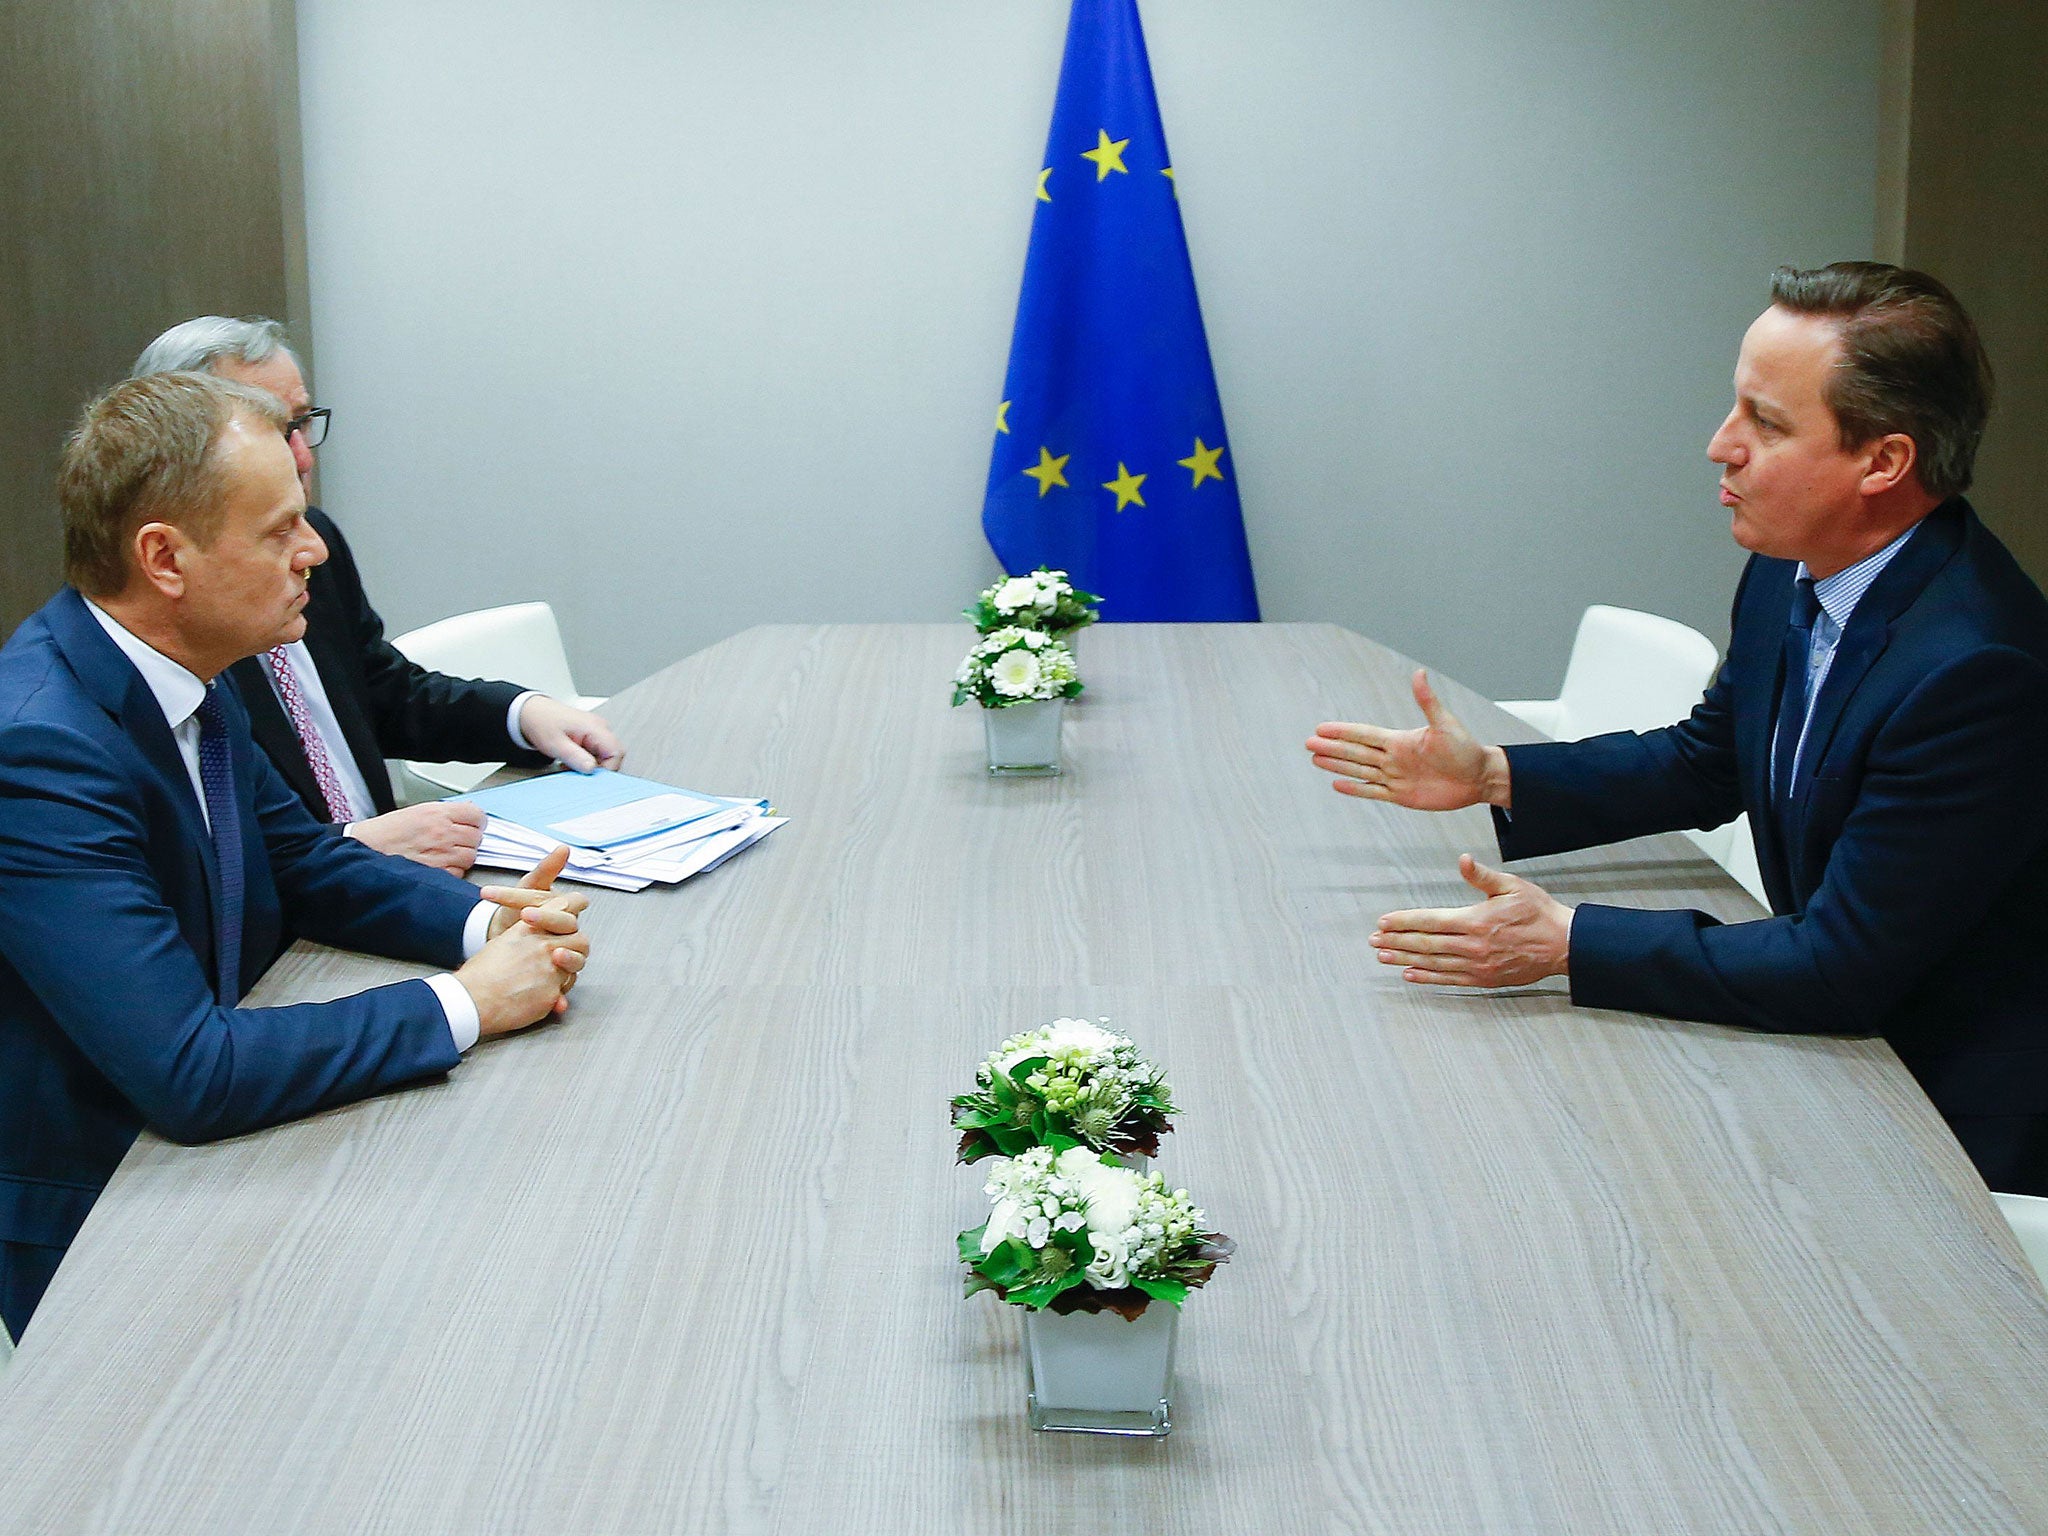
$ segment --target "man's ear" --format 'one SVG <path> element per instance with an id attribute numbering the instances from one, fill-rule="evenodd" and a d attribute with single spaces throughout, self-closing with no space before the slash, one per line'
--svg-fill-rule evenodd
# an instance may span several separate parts
<path id="1" fill-rule="evenodd" d="M 161 522 L 149 522 L 138 528 L 131 545 L 141 579 L 163 596 L 175 600 L 183 596 L 186 583 L 183 561 L 191 546 L 185 534 L 173 525 Z"/>
<path id="2" fill-rule="evenodd" d="M 1859 486 L 1860 493 L 1867 498 L 1885 494 L 1901 486 L 1915 471 L 1917 464 L 1917 444 L 1908 434 L 1891 432 L 1874 440 L 1863 449 L 1866 457 L 1866 470 Z"/>

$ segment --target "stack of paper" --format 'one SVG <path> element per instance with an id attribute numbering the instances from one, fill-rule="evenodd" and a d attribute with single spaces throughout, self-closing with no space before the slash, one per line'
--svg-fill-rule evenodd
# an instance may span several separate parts
<path id="1" fill-rule="evenodd" d="M 572 848 L 564 879 L 629 891 L 655 883 L 674 883 L 714 867 L 771 832 L 786 819 L 772 815 L 767 800 L 712 796 L 601 769 L 587 775 L 562 771 L 459 797 L 489 813 L 476 861 L 478 866 L 528 871 L 559 843 Z"/>

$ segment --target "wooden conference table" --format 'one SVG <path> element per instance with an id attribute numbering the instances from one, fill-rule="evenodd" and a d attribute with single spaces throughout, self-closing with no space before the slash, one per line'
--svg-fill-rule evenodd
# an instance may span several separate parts
<path id="1" fill-rule="evenodd" d="M 722 869 L 678 888 L 598 897 L 587 918 L 596 954 L 567 1020 L 479 1050 L 447 1080 L 214 1147 L 140 1140 L 87 1225 L 0 1389 L 0 1530 L 27 1532 L 1179 1532 L 1934 1533 L 2048 1531 L 2048 1306 L 1966 1162 L 1887 1048 L 1575 1011 L 1555 989 L 1493 996 L 1412 989 L 1373 962 L 1366 935 L 1385 908 L 1461 901 L 1454 854 L 1492 848 L 1485 815 L 1421 816 L 1334 795 L 1298 745 L 1322 718 L 1409 719 L 1404 660 L 1329 625 L 1101 628 L 1081 638 L 1087 698 L 1068 715 L 1064 778 L 991 783 L 976 710 L 944 707 L 964 626 L 775 627 L 752 630 L 649 678 L 608 705 L 640 772 L 711 790 L 770 794 L 792 824 Z M 1174 1436 L 1160 1443 L 1029 1433 L 1017 1319 L 987 1297 L 963 1301 L 951 1237 L 986 1212 L 977 1173 L 953 1167 L 945 1103 L 1004 1034 L 1060 1014 L 1105 1015 L 1165 1061 L 1183 1110 L 1161 1164 L 1242 1247 L 1184 1315 Z M 1756 911 L 1680 838 L 1532 864 L 1565 897 Z M 255 1002 L 338 994 L 406 969 L 307 948 L 276 967 Z M 1505 736 L 1516 727 L 1463 689 L 1445 690 L 1476 728 Z"/>

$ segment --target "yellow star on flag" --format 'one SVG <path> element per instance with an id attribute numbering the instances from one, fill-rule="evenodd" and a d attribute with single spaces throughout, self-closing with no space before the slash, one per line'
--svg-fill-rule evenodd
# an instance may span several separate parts
<path id="1" fill-rule="evenodd" d="M 1104 483 L 1102 488 L 1112 491 L 1117 497 L 1117 504 L 1114 510 L 1120 513 L 1128 505 L 1134 503 L 1142 507 L 1146 506 L 1139 489 L 1148 476 L 1144 474 L 1132 474 L 1123 463 L 1118 461 L 1118 478 Z"/>
<path id="2" fill-rule="evenodd" d="M 1194 451 L 1191 457 L 1176 461 L 1179 465 L 1192 471 L 1191 489 L 1197 487 L 1211 477 L 1222 482 L 1224 478 L 1217 463 L 1225 450 L 1224 446 L 1206 447 L 1198 436 L 1194 444 Z"/>
<path id="3" fill-rule="evenodd" d="M 1093 161 L 1096 167 L 1098 182 L 1104 180 L 1112 171 L 1128 174 L 1120 156 L 1131 140 L 1127 139 L 1112 141 L 1105 130 L 1098 128 L 1098 144 L 1095 149 L 1081 153 L 1081 157 Z"/>
<path id="4" fill-rule="evenodd" d="M 1170 180 L 1176 202 L 1178 194 L 1177 189 L 1177 181 L 1173 167 L 1162 168 L 1161 174 Z"/>
<path id="5" fill-rule="evenodd" d="M 1072 455 L 1053 456 L 1042 444 L 1040 460 L 1036 466 L 1028 467 L 1022 472 L 1039 482 L 1039 495 L 1041 499 L 1055 485 L 1063 487 L 1069 486 L 1062 469 Z"/>
<path id="6" fill-rule="evenodd" d="M 1007 412 L 1012 402 L 1005 400 L 1000 403 L 996 416 L 996 431 L 1001 434 L 1008 434 L 1010 429 L 1007 424 Z"/>
<path id="7" fill-rule="evenodd" d="M 1052 201 L 1048 189 L 1048 181 L 1053 169 L 1048 167 L 1043 169 L 1039 172 L 1036 193 L 1037 200 L 1048 202 Z"/>

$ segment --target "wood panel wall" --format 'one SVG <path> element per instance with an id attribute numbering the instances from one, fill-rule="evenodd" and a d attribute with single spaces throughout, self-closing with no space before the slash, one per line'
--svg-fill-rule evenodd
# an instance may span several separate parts
<path id="1" fill-rule="evenodd" d="M 2048 5 L 2039 0 L 1914 0 L 1911 124 L 1904 239 L 1906 261 L 1933 273 L 1950 285 L 1978 323 L 1998 377 L 1998 399 L 1980 456 L 1971 500 L 2036 579 L 2048 587 Z"/>
<path id="2" fill-rule="evenodd" d="M 85 399 L 125 374 L 140 349 L 167 325 L 201 312 L 266 313 L 286 320 L 300 340 L 308 335 L 295 32 L 292 0 L 10 0 L 0 7 L 0 552 L 0 636 L 42 603 L 60 582 L 60 529 L 52 485 L 62 438 Z"/>

